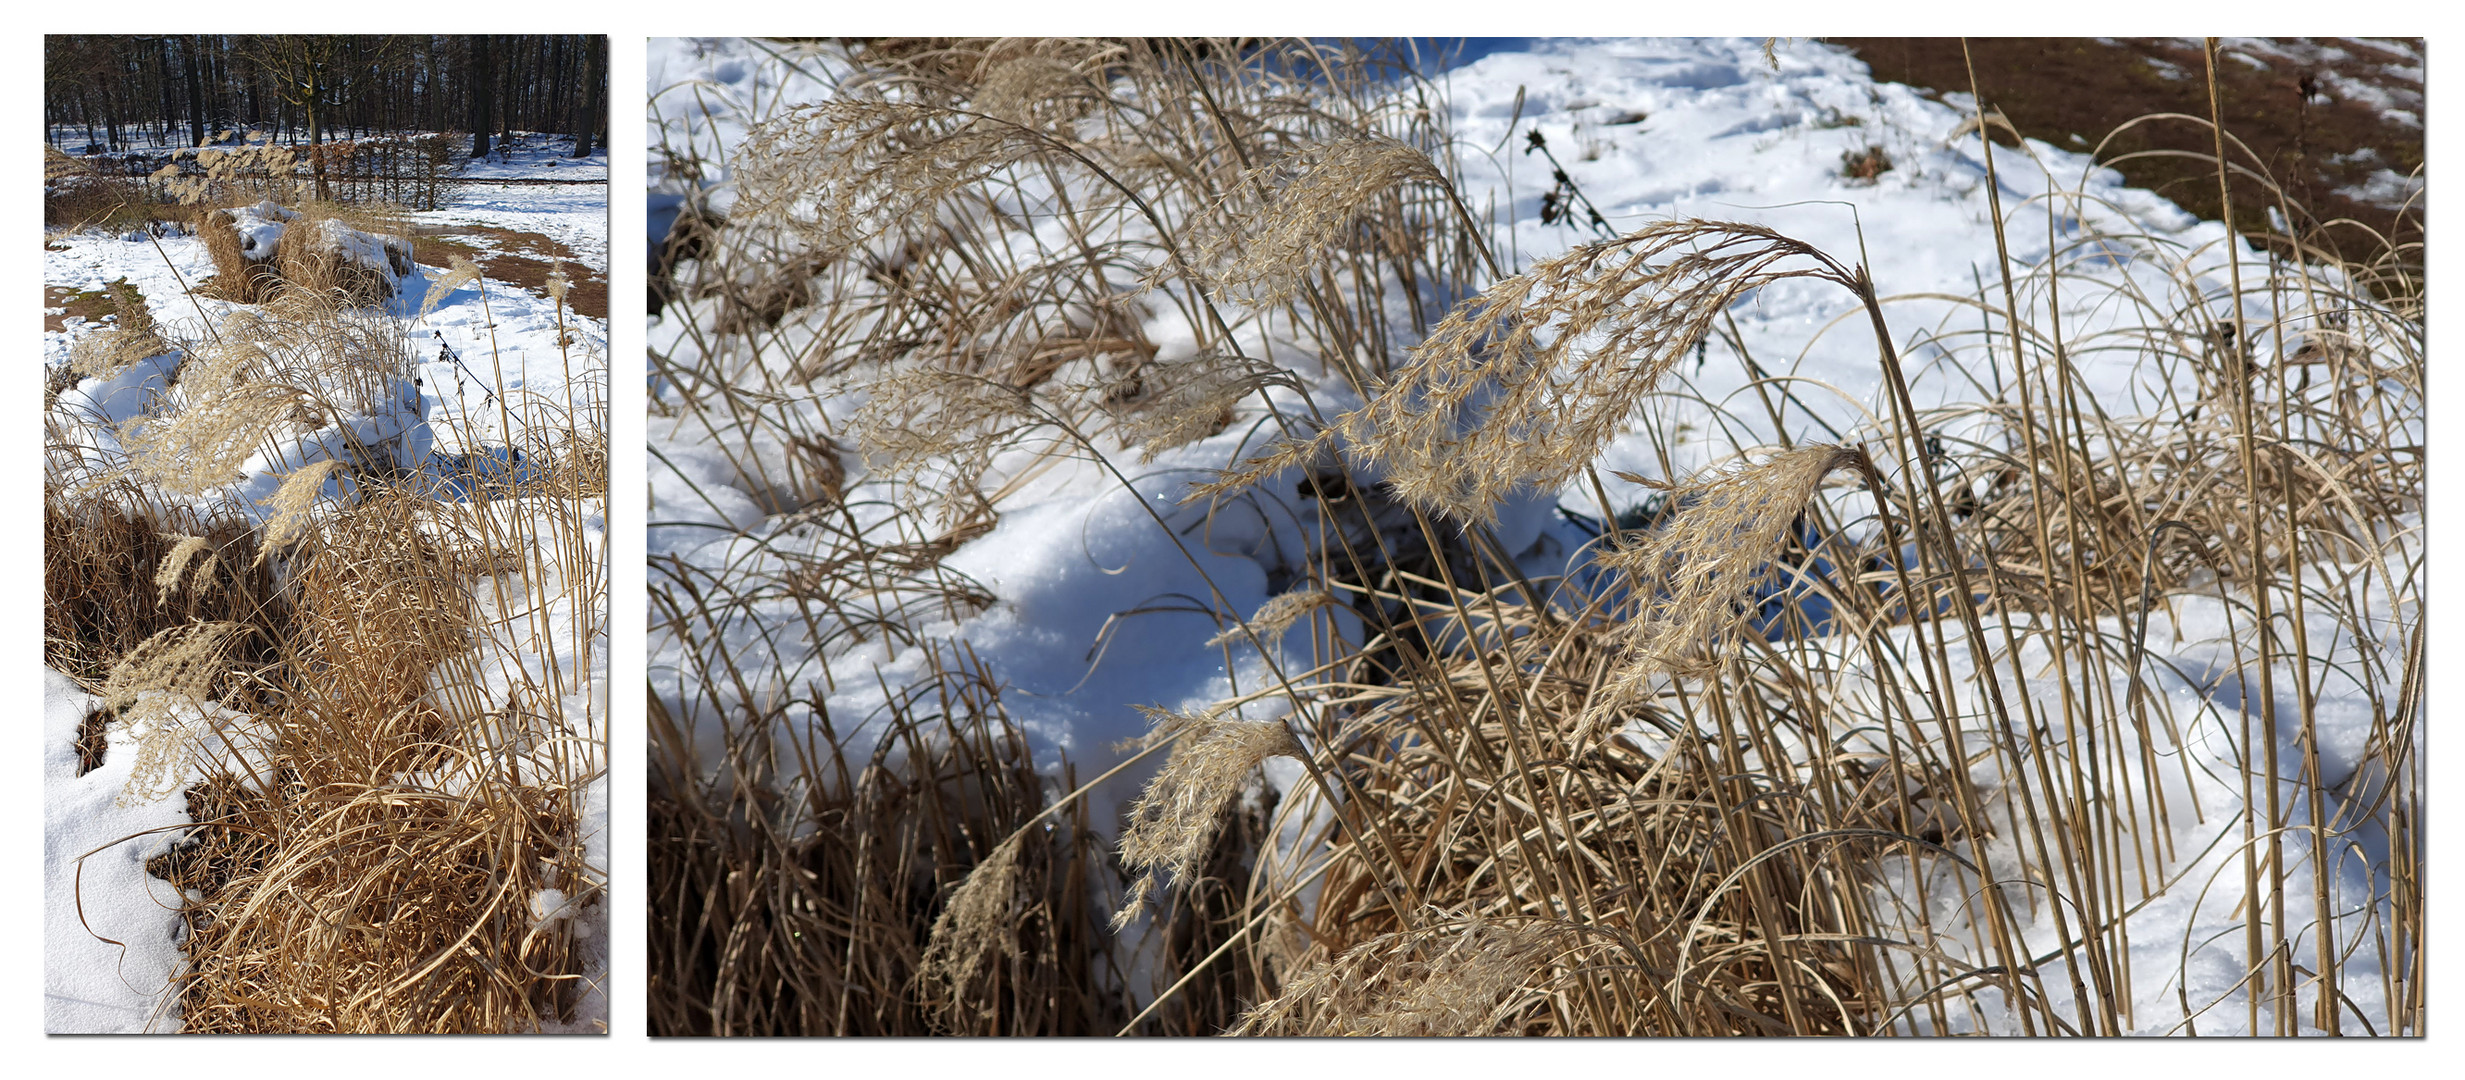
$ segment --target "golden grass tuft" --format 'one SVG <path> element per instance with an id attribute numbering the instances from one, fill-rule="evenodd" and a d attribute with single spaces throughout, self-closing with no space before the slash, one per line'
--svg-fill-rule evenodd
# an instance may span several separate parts
<path id="1" fill-rule="evenodd" d="M 1252 1008 L 1226 1035 L 1452 1037 L 1518 1034 L 1537 1021 L 1530 1014 L 1547 999 L 1547 969 L 1574 961 L 1616 962 L 1581 948 L 1575 936 L 1551 924 L 1501 925 L 1475 920 L 1437 922 L 1422 929 L 1384 934 L 1354 946 L 1332 961 L 1297 974 L 1279 995 Z"/>

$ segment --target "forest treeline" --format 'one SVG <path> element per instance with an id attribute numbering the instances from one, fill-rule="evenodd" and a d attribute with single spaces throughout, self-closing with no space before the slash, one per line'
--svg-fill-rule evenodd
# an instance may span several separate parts
<path id="1" fill-rule="evenodd" d="M 573 134 L 577 158 L 604 143 L 606 125 L 607 37 L 600 35 L 49 35 L 45 41 L 46 140 L 68 152 L 123 150 L 135 145 L 202 146 L 234 129 L 255 129 L 309 144 L 381 133 L 459 131 L 472 133 L 472 154 L 485 154 L 493 136 L 516 130 Z"/>

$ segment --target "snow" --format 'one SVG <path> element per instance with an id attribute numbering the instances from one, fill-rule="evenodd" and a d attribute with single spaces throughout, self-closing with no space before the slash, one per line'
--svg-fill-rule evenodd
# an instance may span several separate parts
<path id="1" fill-rule="evenodd" d="M 491 278 L 457 287 L 418 317 L 442 271 L 420 265 L 398 280 L 399 293 L 364 320 L 402 328 L 418 363 L 415 379 L 376 386 L 356 412 L 290 425 L 254 451 L 231 479 L 188 499 L 261 522 L 273 512 L 264 502 L 290 471 L 344 455 L 349 442 L 393 447 L 400 463 L 422 472 L 439 500 L 461 502 L 477 484 L 528 479 L 542 430 L 605 426 L 608 324 L 559 307 L 551 298 Z M 143 873 L 143 861 L 167 848 L 187 819 L 181 780 L 158 799 L 125 800 L 121 790 L 137 757 L 121 724 L 111 726 L 112 752 L 96 772 L 77 778 L 73 742 L 87 698 L 57 674 L 46 676 L 46 1028 L 52 1031 L 177 1030 L 177 1007 L 161 993 L 181 967 L 172 887 Z M 505 756 L 577 762 L 579 841 L 594 879 L 591 900 L 572 882 L 547 917 L 571 923 L 586 956 L 587 1001 L 568 1031 L 603 1031 L 608 1015 L 606 723 L 608 715 L 605 498 L 552 509 L 535 497 L 498 498 L 489 504 L 505 534 L 525 540 L 536 581 L 510 574 L 478 589 L 484 619 L 509 629 L 483 637 L 484 692 L 501 701 L 517 681 L 560 689 L 564 742 L 496 747 Z M 525 136 L 506 154 L 475 163 L 456 199 L 438 210 L 405 214 L 415 228 L 477 226 L 542 233 L 576 252 L 575 272 L 606 272 L 606 153 L 571 160 L 566 137 Z M 214 267 L 201 239 L 170 229 L 159 235 L 52 234 L 45 237 L 44 282 L 91 290 L 123 279 L 143 294 L 154 321 L 174 340 L 199 340 L 247 306 L 188 294 Z M 175 351 L 63 389 L 50 412 L 62 435 L 51 450 L 100 466 L 117 460 L 122 423 L 144 422 L 173 398 L 184 357 Z M 269 201 L 234 212 L 245 243 L 268 252 L 297 213 Z M 328 222 L 325 236 L 351 261 L 391 274 L 383 238 Z M 66 364 L 75 341 L 109 326 L 73 317 L 43 338 L 46 369 Z M 579 521 L 580 551 L 567 552 L 556 541 L 563 520 Z M 94 931 L 129 943 L 125 949 L 97 941 L 76 920 L 79 897 Z M 80 894 L 71 895 L 77 859 L 89 851 Z M 592 611 L 578 611 L 568 585 L 595 600 Z M 325 494 L 338 499 L 346 482 L 338 473 Z M 514 183 L 544 177 L 577 183 Z M 199 757 L 231 748 L 209 743 Z"/>
<path id="2" fill-rule="evenodd" d="M 138 762 L 137 740 L 120 725 L 111 725 L 104 764 L 79 777 L 78 725 L 100 701 L 80 691 L 73 681 L 47 668 L 44 673 L 43 753 L 46 962 L 44 992 L 44 1030 L 54 1033 L 132 1033 L 179 1030 L 176 1012 L 167 1008 L 162 995 L 181 968 L 179 898 L 172 886 L 145 873 L 146 862 L 170 849 L 179 827 L 189 824 L 182 794 L 134 801 L 123 797 Z"/>
<path id="3" fill-rule="evenodd" d="M 1541 218 L 1552 166 L 1524 146 L 1535 130 L 1619 233 L 1675 216 L 1764 224 L 1873 272 L 1921 409 L 1992 396 L 1926 335 L 1977 324 L 1976 310 L 1955 300 L 1999 279 L 1989 194 L 1999 195 L 2016 267 L 2059 258 L 2101 286 L 2062 298 L 2068 340 L 2130 333 L 2154 312 L 2203 307 L 2221 320 L 2228 267 L 2260 281 L 2269 267 L 2254 249 L 2079 153 L 2038 141 L 1994 152 L 1994 192 L 1963 94 L 1931 100 L 1904 86 L 1874 83 L 1861 60 L 1825 44 L 1789 44 L 1768 64 L 1762 39 L 1539 39 L 1491 47 L 1439 76 L 1472 212 L 1489 219 L 1513 272 L 1595 237 Z M 1117 473 L 1078 454 L 1015 482 L 991 531 L 964 544 L 942 564 L 996 598 L 984 611 L 915 615 L 917 637 L 962 642 L 992 670 L 1048 773 L 1065 755 L 1082 778 L 1112 766 L 1147 723 L 1131 706 L 1192 707 L 1258 688 L 1309 656 L 1307 640 L 1210 646 L 1209 639 L 1283 590 L 1313 511 L 1288 482 L 1269 483 L 1201 529 L 1202 512 L 1177 505 L 1188 484 L 1256 449 L 1259 407 L 1246 401 L 1224 433 L 1167 451 L 1151 465 L 1099 437 Z M 2182 857 L 2145 884 L 2154 897 L 2129 918 L 2139 1033 L 2179 1032 L 2187 996 L 2199 1034 L 2237 1033 L 2247 1026 L 2241 1006 L 2198 1007 L 2233 995 L 2241 975 L 2239 842 L 2245 683 L 2223 601 L 2184 599 L 2149 623 L 2147 670 L 2165 673 L 2163 708 L 2194 744 L 2162 780 L 2204 822 L 2173 837 Z M 752 124 L 783 104 L 827 99 L 839 71 L 827 54 L 784 61 L 759 45 L 721 39 L 653 39 L 645 62 L 652 99 L 649 242 L 654 248 L 688 200 L 724 209 L 735 199 L 727 155 Z M 780 453 L 777 435 L 716 428 L 670 385 L 652 381 L 649 554 L 721 574 L 773 573 L 821 544 L 735 464 Z M 720 710 L 686 676 L 696 655 L 727 656 L 757 685 L 816 687 L 840 738 L 879 720 L 886 694 L 924 674 L 924 653 L 874 637 L 832 646 L 785 601 L 752 601 L 725 633 L 690 641 L 655 630 L 647 654 L 653 694 L 692 729 L 706 765 L 720 761 Z M 1794 437 L 1856 427 L 1889 410 L 1873 342 L 1854 297 L 1831 283 L 1784 280 L 1731 309 L 1744 351 L 1771 374 L 1792 377 L 1801 403 L 1783 416 Z M 1759 408 L 1735 408 L 1748 374 L 1715 342 L 1713 363 L 1679 369 L 1685 395 L 1732 406 L 1727 428 L 1705 431 L 1675 394 L 1648 406 L 1598 460 L 1599 471 L 1680 478 L 1778 435 Z M 1604 513 L 1586 483 L 1503 506 L 1499 533 L 1529 574 L 1558 575 L 1591 536 L 1558 512 Z M 2310 634 L 2324 657 L 2399 650 L 2422 592 L 2390 585 L 2421 552 L 2417 520 L 2373 577 L 2387 637 L 2361 642 L 2316 617 Z M 2374 726 L 2360 687 L 2329 678 L 2315 704 L 2324 779 L 2352 785 Z M 2123 350 L 2077 352 L 2079 385 L 2111 413 L 2152 414 L 2183 387 L 2145 370 Z M 2385 838 L 2351 834 L 2333 858 L 2337 920 L 2370 918 L 2386 889 Z M 1352 403 L 1338 379 L 1303 347 L 1243 330 L 1245 352 L 1268 344 L 1329 412 Z M 838 432 L 862 399 L 822 387 L 772 406 L 803 426 Z M 2387 1023 L 2377 960 L 2351 958 L 2343 988 L 2370 1024 Z M 681 317 L 653 321 L 649 348 L 691 368 L 702 346 Z M 865 482 L 845 504 L 860 527 L 889 535 L 893 489 Z M 1192 352 L 1186 328 L 1165 316 L 1145 327 L 1166 360 Z M 1842 176 L 1842 158 L 1875 147 L 1894 164 L 1870 182 Z M 660 146 L 690 151 L 707 166 L 694 178 L 662 172 Z M 1133 773 L 1093 801 L 1100 824 L 1144 779 Z M 2134 249 L 2078 249 L 2082 239 L 2105 230 L 2140 236 Z M 1946 902 L 1902 867 L 1901 899 L 1913 905 Z M 2058 1012 L 2070 994 L 2058 959 L 2041 970 Z M 2043 904 L 2025 934 L 2032 949 L 2057 941 Z M 1645 488 L 1610 480 L 1611 510 L 1641 502 Z M 2276 676 L 2281 717 L 2298 715 L 2288 666 Z M 2422 183 L 2388 174 L 2373 194 L 2400 199 Z M 2051 672 L 2006 693 L 2053 701 Z M 2043 647 L 2026 636 L 2019 670 L 2044 670 Z M 1989 1010 L 1978 1029 L 2016 1033 L 2016 1018 Z M 777 354 L 796 355 L 803 341 L 790 315 Z M 2253 43 L 2236 43 L 2246 63 L 2286 59 Z M 2289 925 L 2312 926 L 2307 895 L 2287 909 Z M 2420 441 L 2420 403 L 2413 401 L 2403 439 Z M 2289 866 L 2316 855 L 2289 839 Z M 804 704 L 785 712 L 791 725 L 815 719 Z M 1937 929 L 1958 926 L 1965 913 L 1944 909 Z"/>

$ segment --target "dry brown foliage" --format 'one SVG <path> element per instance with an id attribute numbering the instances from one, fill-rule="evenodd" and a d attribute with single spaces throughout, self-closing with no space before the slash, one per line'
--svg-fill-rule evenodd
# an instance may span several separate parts
<path id="1" fill-rule="evenodd" d="M 2418 599 L 2422 450 L 2390 439 L 2423 419 L 2420 294 L 2387 287 L 2404 252 L 2329 274 L 2273 263 L 2229 333 L 2212 313 L 2226 279 L 2213 258 L 2120 230 L 2079 241 L 1972 298 L 1988 329 L 1920 334 L 1950 360 L 1912 371 L 1866 269 L 1759 224 L 1661 221 L 1507 275 L 1452 189 L 1449 139 L 1407 104 L 1425 85 L 1364 91 L 1356 55 L 1295 42 L 904 42 L 852 47 L 841 101 L 784 107 L 739 154 L 740 214 L 677 283 L 694 348 L 655 361 L 678 389 L 653 405 L 742 455 L 749 490 L 764 490 L 773 445 L 852 445 L 829 502 L 782 518 L 822 554 L 657 566 L 653 622 L 688 658 L 655 696 L 654 1014 L 663 1032 L 1093 1031 L 1120 1020 L 1123 956 L 1163 956 L 1168 980 L 1118 1030 L 1333 1034 L 1911 1034 L 2012 1025 L 2031 1033 L 2118 1033 L 2139 1027 L 2127 914 L 2163 888 L 2184 806 L 2189 739 L 2146 700 L 2160 679 L 2141 635 L 2153 610 L 2193 598 L 2234 608 L 2233 661 L 2300 658 L 2307 617 L 2336 622 L 2374 706 L 2375 797 L 2327 791 L 2318 764 L 2274 757 L 2314 721 L 2264 694 L 2241 726 L 2253 794 L 2241 817 L 2246 887 L 2274 892 L 2247 945 L 2249 1016 L 2339 1024 L 2327 973 L 2346 961 L 2288 919 L 2285 891 L 2331 885 L 2285 838 L 2358 847 L 2263 796 L 2289 782 L 2317 821 L 2369 821 L 2398 839 L 2378 913 L 2337 948 L 2381 950 L 2390 1007 L 2419 1031 L 2419 854 L 2419 621 L 2392 650 L 2372 589 Z M 951 699 L 951 665 L 888 694 L 895 733 L 852 754 L 777 660 L 716 647 L 762 626 L 757 605 L 785 598 L 823 659 L 875 640 L 935 649 L 913 627 L 991 598 L 939 566 L 1052 458 L 1158 452 L 1243 425 L 1271 446 L 1193 492 L 1213 509 L 1299 475 L 1316 538 L 1271 601 L 1214 646 L 1312 625 L 1310 665 L 1245 698 L 1162 718 L 1176 751 L 1129 810 L 1115 930 L 1160 912 L 1146 937 L 1069 932 L 1075 958 L 1017 936 L 1066 879 L 1076 919 L 1113 903 L 1088 865 L 1039 879 L 1038 860 L 1089 842 L 1081 827 L 1037 831 L 1102 787 L 1059 795 L 1010 779 L 1021 752 L 967 753 L 998 697 L 972 665 L 967 723 L 933 739 L 914 702 Z M 1753 290 L 1800 277 L 1840 285 L 1873 335 L 1878 391 L 1861 423 L 1801 445 L 1785 420 L 1798 391 L 1743 356 L 1750 410 L 1709 402 L 1677 371 Z M 1639 430 L 1670 460 L 1669 407 L 1724 433 L 1730 469 L 1669 483 L 1655 522 L 1606 529 L 1596 559 L 1536 584 L 1482 526 L 1509 497 L 1582 479 L 1614 437 Z M 1233 344 L 1254 339 L 1302 352 L 1366 403 L 1327 421 L 1295 378 Z M 2067 341 L 2035 312 L 2076 307 L 2087 288 L 2159 329 Z M 2098 400 L 2073 363 L 2111 349 L 2143 364 L 2160 399 Z M 824 374 L 871 395 L 846 430 L 790 407 Z M 1263 758 L 1295 756 L 1303 773 L 1270 809 L 1244 804 Z M 883 479 L 904 483 L 905 506 L 861 523 L 848 504 Z M 760 321 L 728 316 L 780 273 L 801 292 Z M 1968 403 L 1921 410 L 1911 388 L 1946 378 Z M 1199 346 L 1186 360 L 1149 346 L 1156 324 Z M 2171 266 L 2173 295 L 2113 266 Z M 1267 698 L 1293 707 L 1275 723 L 1233 719 Z M 2023 927 L 2053 922 L 2053 950 L 2030 956 Z M 1830 499 L 1825 479 L 1846 468 L 1866 491 Z M 2061 193 L 2026 213 L 2080 221 Z M 1335 632 L 1346 607 L 1367 641 Z"/>

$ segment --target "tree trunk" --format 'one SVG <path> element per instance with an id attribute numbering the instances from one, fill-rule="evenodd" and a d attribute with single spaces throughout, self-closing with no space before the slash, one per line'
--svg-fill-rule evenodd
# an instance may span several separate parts
<path id="1" fill-rule="evenodd" d="M 474 157 L 483 157 L 489 152 L 493 118 L 491 114 L 493 103 L 493 77 L 486 35 L 470 35 L 467 40 L 470 69 L 468 92 L 471 96 L 471 125 Z"/>
<path id="2" fill-rule="evenodd" d="M 311 61 L 305 107 L 309 134 L 310 150 L 316 197 L 320 202 L 330 199 L 324 156 L 321 152 L 324 112 L 322 98 L 327 91 L 322 70 Z"/>
<path id="3" fill-rule="evenodd" d="M 189 102 L 189 116 L 192 147 L 201 146 L 205 144 L 205 110 L 199 68 L 199 56 L 204 40 L 201 35 L 192 38 L 184 57 L 186 85 Z"/>
<path id="4" fill-rule="evenodd" d="M 573 156 L 577 158 L 590 157 L 595 148 L 594 140 L 603 106 L 604 61 L 606 37 L 593 36 L 586 39 L 582 48 L 585 64 L 585 72 L 580 90 L 585 103 L 578 113 L 575 123 L 575 149 Z"/>

